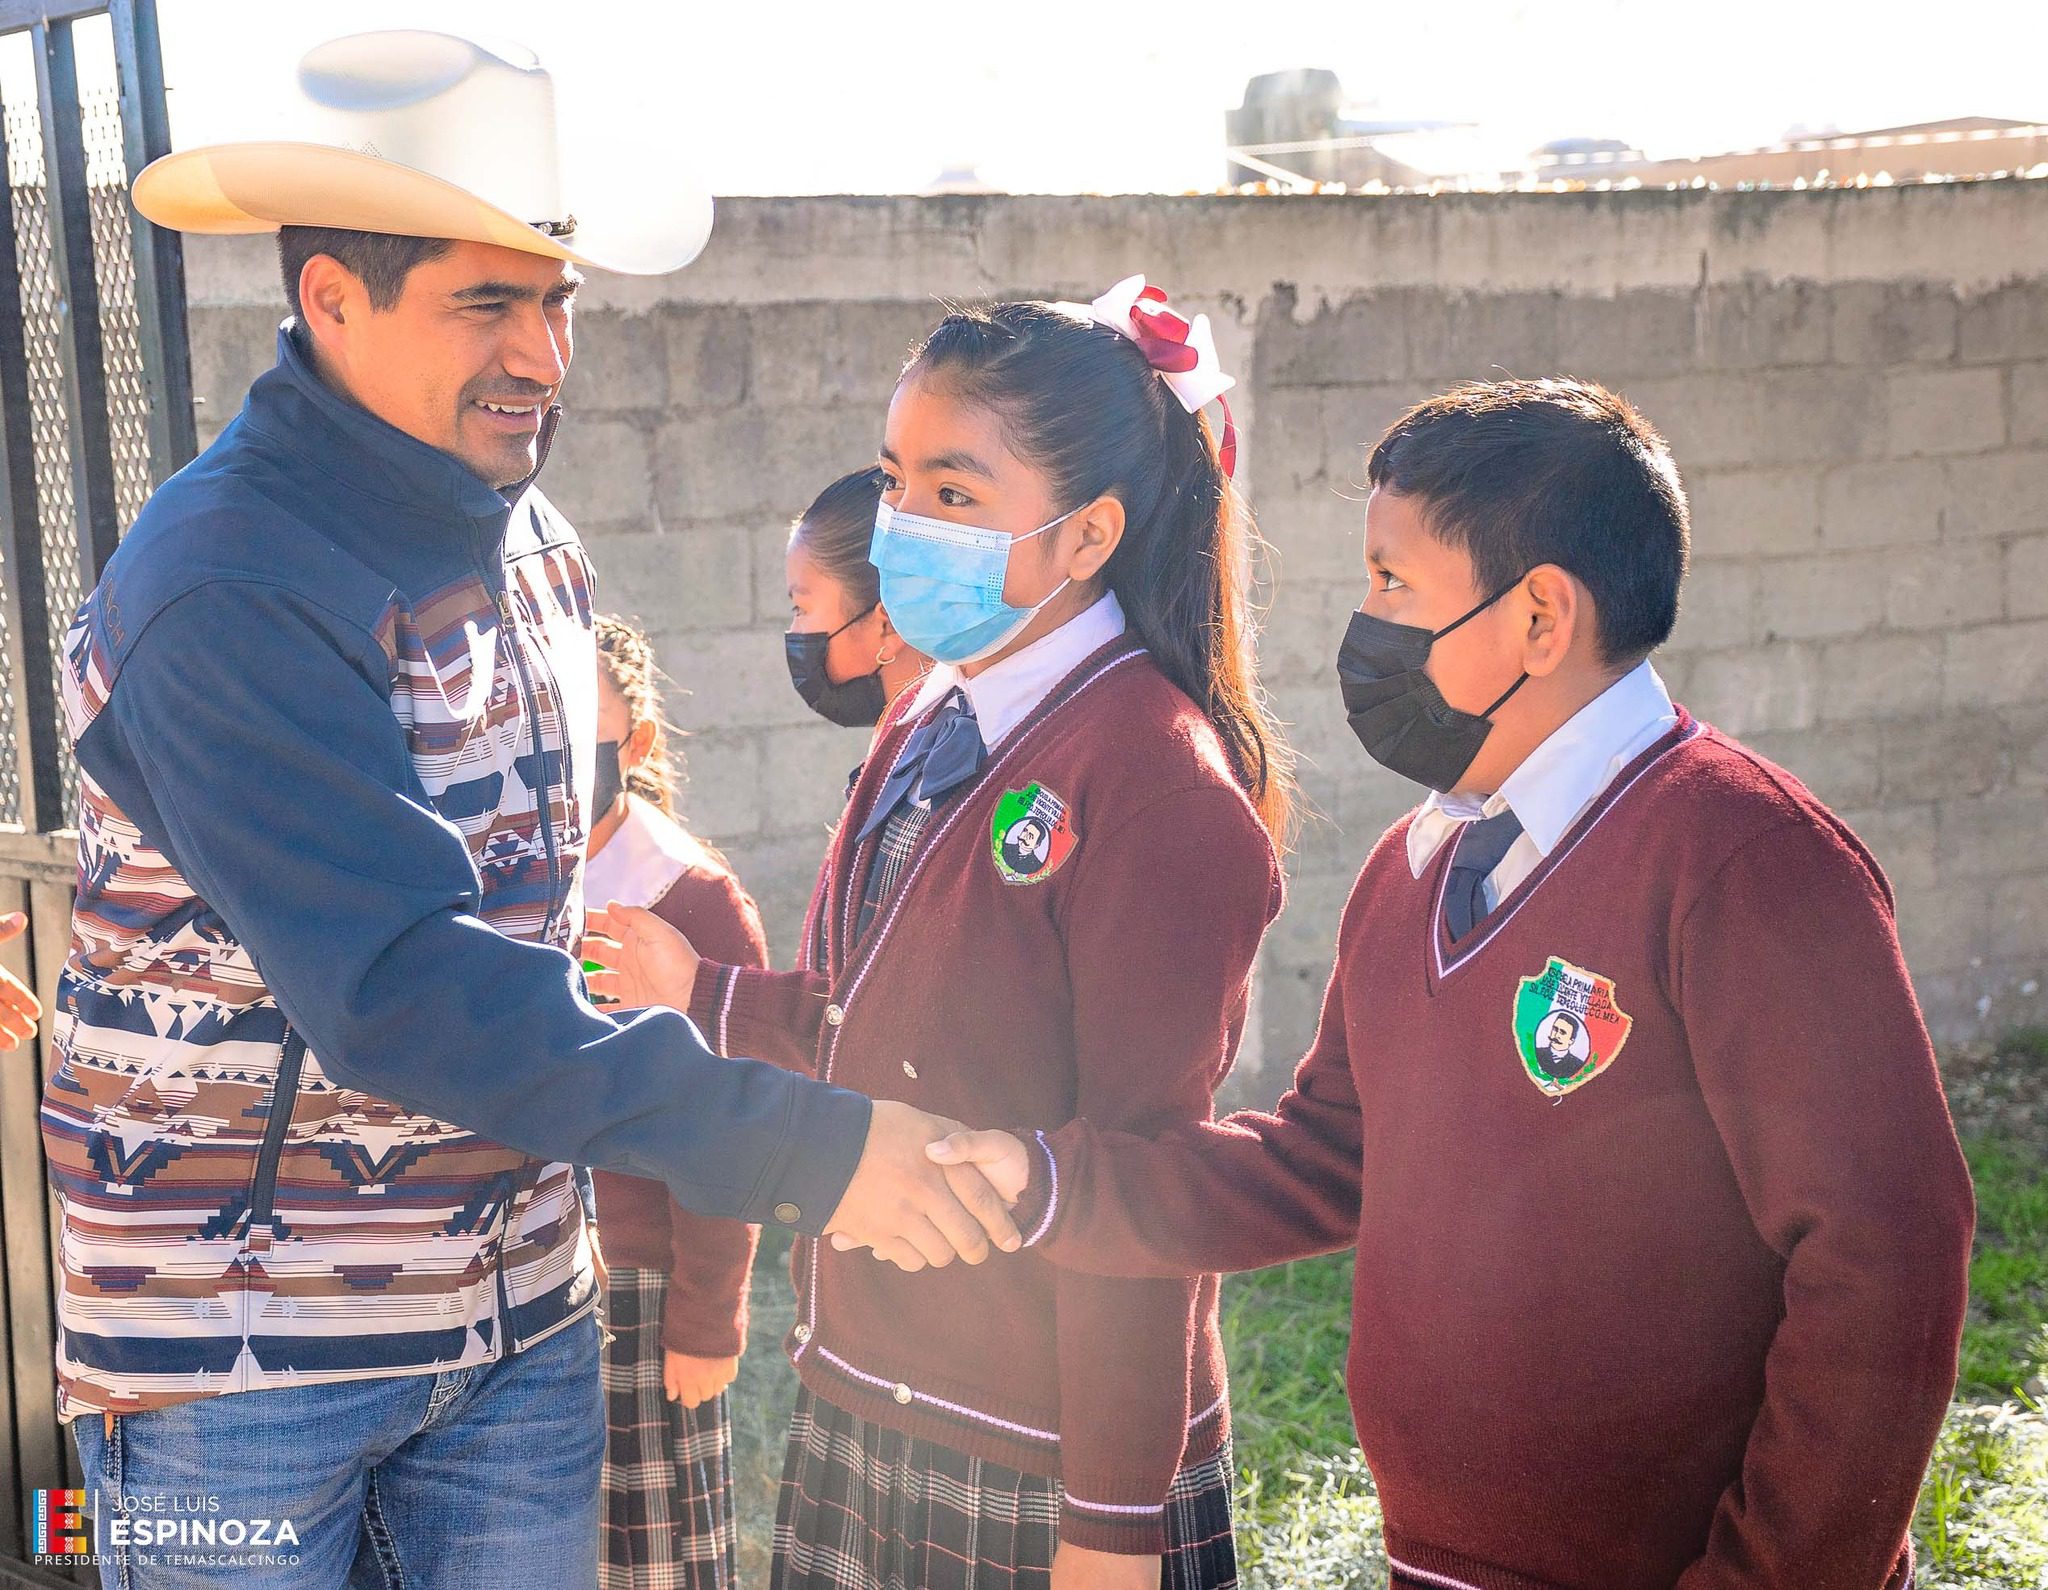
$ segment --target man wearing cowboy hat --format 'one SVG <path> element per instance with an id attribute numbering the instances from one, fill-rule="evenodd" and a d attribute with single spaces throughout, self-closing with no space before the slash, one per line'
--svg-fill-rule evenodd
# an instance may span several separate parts
<path id="1" fill-rule="evenodd" d="M 1017 1242 L 999 1202 L 958 1203 L 921 1150 L 949 1124 L 754 1062 L 718 1060 L 684 1016 L 662 1009 L 615 1021 L 586 1002 L 575 958 L 596 729 L 591 573 L 574 531 L 533 485 L 557 416 L 580 264 L 649 274 L 683 266 L 706 241 L 710 201 L 675 179 L 620 212 L 560 190 L 549 79 L 537 64 L 439 34 L 398 31 L 339 40 L 308 55 L 299 78 L 315 125 L 305 142 L 226 145 L 172 154 L 137 177 L 134 201 L 156 223 L 198 233 L 276 231 L 293 314 L 235 423 L 150 501 L 71 627 L 63 685 L 80 774 L 80 883 L 42 1129 L 63 1212 L 57 1375 L 102 1523 L 148 1524 L 154 1555 L 110 1552 L 107 1583 L 565 1587 L 593 1582 L 603 1421 L 585 1165 L 658 1176 L 698 1212 L 849 1236 L 934 1265 Z"/>

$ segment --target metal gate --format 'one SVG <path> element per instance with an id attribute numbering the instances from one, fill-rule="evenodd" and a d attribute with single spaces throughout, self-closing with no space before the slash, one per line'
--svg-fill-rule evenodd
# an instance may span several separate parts
<path id="1" fill-rule="evenodd" d="M 0 912 L 27 910 L 29 933 L 0 947 L 0 962 L 33 983 L 48 1010 L 67 947 L 74 859 L 70 820 L 76 788 L 54 680 L 65 627 L 147 495 L 196 452 L 180 240 L 143 222 L 127 203 L 130 178 L 170 145 L 154 0 L 0 0 L 0 152 L 7 180 L 0 188 Z M 48 1189 L 38 1127 L 39 1093 L 54 1061 L 46 1024 L 35 1054 L 0 1056 L 0 1529 L 0 1572 L 32 1555 L 26 1507 L 31 1489 L 77 1485 L 76 1453 L 56 1422 L 53 1375 L 55 1210 Z"/>

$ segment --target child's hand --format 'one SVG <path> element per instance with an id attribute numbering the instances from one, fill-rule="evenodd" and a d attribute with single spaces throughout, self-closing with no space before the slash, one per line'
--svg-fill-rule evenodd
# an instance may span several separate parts
<path id="1" fill-rule="evenodd" d="M 585 972 L 592 994 L 629 1009 L 660 1005 L 687 1011 L 701 958 L 685 936 L 646 908 L 615 903 L 589 914 L 580 953 L 586 963 L 596 963 L 602 970 Z"/>
<path id="2" fill-rule="evenodd" d="M 971 1167 L 979 1171 L 1009 1206 L 1014 1206 L 1027 1187 L 1030 1165 L 1027 1149 L 1022 1141 L 1005 1131 L 959 1131 L 929 1145 L 926 1152 L 934 1162 L 946 1167 L 949 1179 L 959 1170 Z"/>
<path id="3" fill-rule="evenodd" d="M 1063 1542 L 1057 1545 L 1051 1571 L 1051 1590 L 1156 1590 L 1161 1583 L 1162 1565 L 1159 1555 L 1134 1556 L 1101 1552 Z"/>
<path id="4" fill-rule="evenodd" d="M 701 1358 L 670 1350 L 664 1352 L 664 1389 L 668 1399 L 680 1403 L 685 1409 L 694 1409 L 714 1398 L 732 1384 L 738 1372 L 739 1358 Z"/>
<path id="5" fill-rule="evenodd" d="M 0 969 L 0 1052 L 10 1051 L 33 1037 L 36 1025 L 42 1014 L 40 1003 L 32 992 L 10 973 Z M 25 930 L 28 921 L 24 913 L 15 912 L 0 916 L 0 941 L 12 939 Z"/>

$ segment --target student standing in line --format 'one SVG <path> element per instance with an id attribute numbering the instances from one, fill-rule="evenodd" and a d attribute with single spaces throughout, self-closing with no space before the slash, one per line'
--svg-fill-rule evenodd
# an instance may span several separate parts
<path id="1" fill-rule="evenodd" d="M 931 660 L 911 647 L 895 629 L 880 599 L 880 575 L 868 558 L 882 486 L 882 474 L 872 466 L 849 473 L 825 487 L 791 529 L 785 563 L 792 618 L 784 643 L 791 682 L 807 705 L 831 723 L 846 727 L 874 727 L 904 689 L 922 677 Z"/>
<path id="2" fill-rule="evenodd" d="M 880 600 L 880 574 L 868 559 L 884 476 L 871 465 L 841 477 L 822 491 L 792 527 L 784 562 L 792 615 L 784 646 L 791 681 L 805 703 L 830 723 L 879 731 L 880 720 L 907 687 L 922 679 L 932 660 L 909 646 L 890 622 Z M 830 847 L 822 857 L 804 923 L 801 956 L 811 970 L 824 970 L 824 951 L 817 930 L 830 875 Z M 860 767 L 849 773 L 844 798 L 850 798 Z"/>
<path id="3" fill-rule="evenodd" d="M 1556 380 L 1469 385 L 1420 405 L 1395 423 L 1371 455 L 1365 533 L 1368 591 L 1337 656 L 1344 710 L 1369 755 L 1435 792 L 1376 845 L 1345 908 L 1317 1039 L 1278 1109 L 1147 1133 L 1088 1118 L 1029 1142 L 990 1132 L 934 1145 L 934 1158 L 991 1170 L 1040 1252 L 1081 1271 L 1150 1276 L 1254 1268 L 1357 1245 L 1349 1387 L 1361 1442 L 1379 1485 L 1394 1586 L 1409 1590 L 1898 1590 L 1913 1579 L 1908 1523 L 1955 1375 L 1972 1233 L 1972 1192 L 1895 932 L 1891 887 L 1864 845 L 1795 778 L 1673 705 L 1648 658 L 1671 632 L 1688 548 L 1687 508 L 1669 449 L 1629 404 L 1594 385 Z"/>
<path id="4" fill-rule="evenodd" d="M 759 1233 L 754 1225 L 696 1215 L 675 1202 L 662 1181 L 600 1170 L 595 1173 L 598 1228 L 609 1270 L 606 1321 L 610 1336 L 601 1362 L 609 1430 L 604 1468 L 600 1590 L 729 1590 L 735 1581 L 735 1541 L 729 1396 L 746 1338 L 748 1279 Z M 677 774 L 661 709 L 658 669 L 647 636 L 622 618 L 597 616 L 598 698 L 594 814 L 585 879 L 590 898 L 643 906 L 724 962 L 766 966 L 766 941 L 756 906 L 724 860 L 680 825 L 676 811 Z"/>
<path id="5" fill-rule="evenodd" d="M 1225 389 L 1204 321 L 1188 322 L 1135 277 L 1087 307 L 1021 303 L 948 316 L 910 361 L 889 410 L 873 554 L 890 623 L 936 663 L 922 687 L 886 721 L 835 838 L 817 930 L 820 969 L 771 974 L 706 961 L 646 913 L 613 912 L 615 988 L 633 999 L 683 999 L 713 1042 L 954 1113 L 1053 1126 L 1084 1113 L 1141 1133 L 1207 1119 L 1242 1030 L 1255 951 L 1282 895 L 1275 843 L 1289 815 L 1289 758 L 1258 695 L 1246 603 L 1249 530 L 1229 482 L 1230 431 L 1220 444 L 1199 411 Z M 980 1286 L 956 1270 L 907 1273 L 809 1244 L 798 1253 L 801 1312 L 790 1346 L 804 1386 L 791 1434 L 776 1540 L 779 1590 L 1220 1587 L 1235 1584 L 1227 1394 L 1213 1279 L 1111 1280 L 1025 1261 Z"/>

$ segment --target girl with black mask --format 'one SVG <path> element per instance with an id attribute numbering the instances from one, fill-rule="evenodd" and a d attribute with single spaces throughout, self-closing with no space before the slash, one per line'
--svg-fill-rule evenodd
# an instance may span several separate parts
<path id="1" fill-rule="evenodd" d="M 832 723 L 848 727 L 873 727 L 901 690 L 922 676 L 930 660 L 908 646 L 894 629 L 880 601 L 879 574 L 867 558 L 880 494 L 880 475 L 873 467 L 845 475 L 823 490 L 792 528 L 786 556 L 786 572 L 793 619 L 784 641 L 792 684 L 811 708 Z"/>

